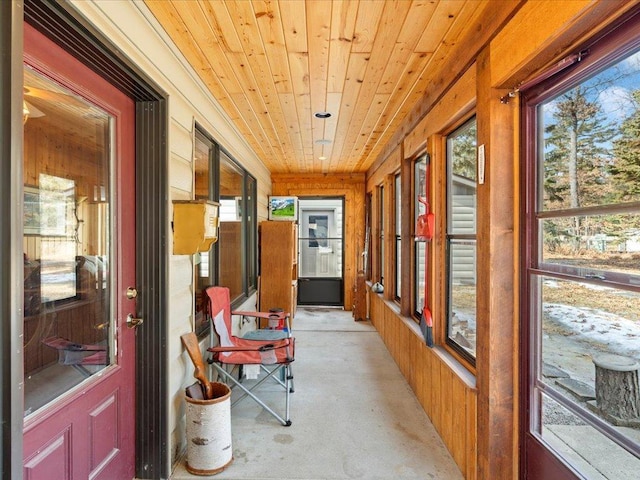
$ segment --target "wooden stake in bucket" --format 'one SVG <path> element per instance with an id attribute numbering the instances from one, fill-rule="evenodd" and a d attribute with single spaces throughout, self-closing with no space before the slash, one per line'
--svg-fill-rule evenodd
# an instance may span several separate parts
<path id="1" fill-rule="evenodd" d="M 231 430 L 230 403 L 231 389 L 223 383 L 211 382 L 212 395 L 210 399 L 201 400 L 185 396 L 186 404 L 187 470 L 190 474 L 201 475 L 213 475 L 223 471 L 233 460 Z"/>

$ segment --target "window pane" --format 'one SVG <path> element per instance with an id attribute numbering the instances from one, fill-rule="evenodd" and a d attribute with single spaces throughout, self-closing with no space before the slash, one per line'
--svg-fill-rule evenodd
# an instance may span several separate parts
<path id="1" fill-rule="evenodd" d="M 541 229 L 543 233 L 543 243 L 541 257 L 543 263 L 559 264 L 574 268 L 575 274 L 583 276 L 607 271 L 635 276 L 634 285 L 640 285 L 640 231 L 628 227 L 640 222 L 640 214 L 611 214 L 612 215 L 577 216 L 556 218 L 541 220 Z"/>
<path id="2" fill-rule="evenodd" d="M 110 176 L 112 161 L 112 136 L 114 121 L 109 114 L 26 67 L 24 72 L 25 98 L 30 114 L 24 126 L 24 239 L 24 415 L 29 415 L 104 368 L 114 361 L 112 350 L 113 335 L 110 293 L 111 278 L 109 269 L 111 228 L 110 207 L 113 203 Z M 88 346 L 94 350 L 84 350 L 83 345 Z"/>
<path id="3" fill-rule="evenodd" d="M 540 305 L 542 318 L 542 365 L 550 365 L 560 369 L 572 378 L 594 387 L 595 373 L 593 357 L 599 354 L 606 353 L 618 354 L 640 359 L 640 293 L 612 288 L 601 285 L 542 277 Z"/>
<path id="4" fill-rule="evenodd" d="M 540 425 L 536 433 L 538 437 L 582 474 L 586 478 L 590 479 L 613 480 L 636 478 L 640 467 L 640 459 L 627 451 L 615 443 L 609 438 L 558 402 L 541 392 L 538 397 L 539 404 L 538 408 L 532 410 L 534 415 L 541 417 L 532 421 L 532 425 Z"/>
<path id="5" fill-rule="evenodd" d="M 385 226 L 384 217 L 385 213 L 384 206 L 384 187 L 379 187 L 379 234 L 380 240 L 379 257 L 379 261 L 380 277 L 379 279 L 380 283 L 384 284 L 384 277 L 385 273 L 384 269 L 385 261 L 385 251 L 384 230 Z"/>
<path id="6" fill-rule="evenodd" d="M 243 220 L 244 172 L 225 154 L 220 154 L 220 211 L 219 240 L 218 244 L 219 252 L 219 284 L 230 288 L 230 296 L 232 300 L 244 293 L 244 282 L 243 257 L 245 253 L 245 241 L 242 228 Z"/>
<path id="7" fill-rule="evenodd" d="M 415 256 L 416 260 L 415 271 L 415 283 L 416 287 L 415 292 L 415 312 L 421 312 L 425 304 L 425 257 L 427 244 L 424 242 L 415 242 L 415 249 L 416 253 Z"/>
<path id="8" fill-rule="evenodd" d="M 257 206 L 256 200 L 257 190 L 257 181 L 252 177 L 246 174 L 247 184 L 247 192 L 245 221 L 247 222 L 247 265 L 248 285 L 250 289 L 257 289 L 257 220 L 256 216 Z"/>
<path id="9" fill-rule="evenodd" d="M 543 192 L 541 202 L 543 210 L 565 209 L 634 201 L 640 201 L 640 146 L 637 142 L 640 114 L 640 53 L 636 54 L 605 70 L 579 85 L 539 106 L 538 114 L 541 124 L 541 150 L 545 160 L 540 164 Z"/>
<path id="10" fill-rule="evenodd" d="M 476 241 L 452 240 L 449 246 L 449 303 L 448 336 L 451 340 L 470 354 L 475 357 L 476 341 Z"/>
<path id="11" fill-rule="evenodd" d="M 401 239 L 397 238 L 395 243 L 396 247 L 396 290 L 395 295 L 397 299 L 401 299 L 401 277 L 402 279 L 401 272 Z"/>
<path id="12" fill-rule="evenodd" d="M 395 234 L 396 238 L 395 245 L 395 295 L 396 299 L 401 299 L 401 280 L 402 276 L 401 263 L 401 238 L 402 206 L 401 202 L 402 198 L 401 185 L 401 177 L 399 174 L 395 176 L 394 188 L 395 197 L 394 201 L 395 205 Z"/>
<path id="13" fill-rule="evenodd" d="M 447 233 L 448 279 L 447 343 L 470 357 L 475 357 L 476 343 L 476 238 L 476 221 L 477 211 L 476 188 L 476 120 L 472 119 L 457 130 L 447 138 Z"/>
<path id="14" fill-rule="evenodd" d="M 426 156 L 422 156 L 414 165 L 414 230 L 419 216 L 426 214 L 427 176 L 427 167 Z M 422 241 L 415 241 L 415 248 L 414 281 L 415 296 L 414 301 L 414 310 L 416 314 L 420 313 L 425 305 L 425 260 L 426 244 Z M 413 232 L 418 236 L 418 232 Z"/>
<path id="15" fill-rule="evenodd" d="M 342 276 L 342 238 L 325 238 L 321 240 L 314 238 L 299 238 L 300 256 L 300 277 L 311 278 L 338 278 Z"/>
<path id="16" fill-rule="evenodd" d="M 395 233 L 398 237 L 401 233 L 402 208 L 401 199 L 402 201 L 401 183 L 401 179 L 400 175 L 396 175 L 395 178 Z"/>

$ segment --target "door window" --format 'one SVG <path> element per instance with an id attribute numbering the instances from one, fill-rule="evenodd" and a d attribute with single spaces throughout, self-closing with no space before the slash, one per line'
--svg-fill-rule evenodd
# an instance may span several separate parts
<path id="1" fill-rule="evenodd" d="M 26 66 L 24 72 L 25 97 L 24 106 L 24 315 L 25 415 L 29 415 L 111 364 L 113 347 L 112 308 L 110 302 L 110 192 L 112 117 Z"/>
<path id="2" fill-rule="evenodd" d="M 327 199 L 300 199 L 299 203 L 301 224 L 299 239 L 300 265 L 299 278 L 337 278 L 342 277 L 343 244 L 342 235 L 343 231 L 342 220 L 343 212 L 342 199 L 325 198 Z"/>

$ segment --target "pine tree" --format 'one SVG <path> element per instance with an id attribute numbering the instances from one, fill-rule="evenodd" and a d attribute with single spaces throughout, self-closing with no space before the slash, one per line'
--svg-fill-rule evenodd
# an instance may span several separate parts
<path id="1" fill-rule="evenodd" d="M 590 88 L 581 85 L 560 96 L 553 114 L 553 122 L 545 128 L 545 156 L 544 169 L 545 209 L 567 209 L 609 203 L 606 197 L 611 196 L 611 190 L 606 188 L 608 172 L 606 166 L 611 153 L 604 146 L 613 136 L 615 131 L 606 120 L 599 102 L 590 100 Z M 581 239 L 598 229 L 584 218 L 576 216 L 570 221 L 547 227 L 547 238 L 560 234 L 571 237 L 576 251 L 582 247 Z"/>
<path id="2" fill-rule="evenodd" d="M 621 201 L 640 201 L 640 89 L 634 91 L 631 95 L 635 109 L 631 115 L 623 122 L 620 128 L 621 136 L 613 142 L 613 151 L 615 155 L 615 159 L 612 163 L 609 168 L 616 190 L 616 200 Z"/>

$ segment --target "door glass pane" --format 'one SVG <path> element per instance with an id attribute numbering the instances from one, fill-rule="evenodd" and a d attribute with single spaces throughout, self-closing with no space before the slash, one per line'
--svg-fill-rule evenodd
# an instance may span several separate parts
<path id="1" fill-rule="evenodd" d="M 533 146 L 528 161 L 535 162 L 536 176 L 525 180 L 535 211 L 528 233 L 532 254 L 529 267 L 530 345 L 532 356 L 529 429 L 584 477 L 603 479 L 636 478 L 640 461 L 640 266 L 640 209 L 638 129 L 640 125 L 640 57 L 637 40 L 622 46 L 619 38 L 609 38 L 593 46 L 594 56 L 586 69 L 570 69 L 545 85 L 541 101 L 533 100 L 529 106 L 533 114 L 531 136 L 523 143 Z"/>
<path id="2" fill-rule="evenodd" d="M 539 404 L 535 411 L 535 415 L 539 417 L 536 422 L 538 426 L 537 435 L 545 444 L 574 467 L 584 478 L 602 480 L 613 480 L 637 478 L 640 467 L 640 459 L 614 442 L 593 426 L 549 396 L 539 392 Z M 637 438 L 637 430 L 623 427 L 619 429 L 632 433 Z"/>
<path id="3" fill-rule="evenodd" d="M 342 270 L 343 247 L 342 240 L 342 199 L 299 199 L 301 227 L 299 231 L 299 245 L 300 259 L 299 278 L 342 278 Z"/>
<path id="4" fill-rule="evenodd" d="M 110 286 L 110 184 L 112 119 L 108 114 L 25 66 L 24 137 L 24 325 L 25 415 L 30 414 L 106 367 L 112 360 Z"/>
<path id="5" fill-rule="evenodd" d="M 640 51 L 607 68 L 571 89 L 545 102 L 538 107 L 541 151 L 544 155 L 544 163 L 540 164 L 541 195 L 538 202 L 542 210 L 548 211 L 640 201 L 638 146 L 637 140 L 640 115 Z"/>
<path id="6" fill-rule="evenodd" d="M 601 215 L 559 217 L 541 220 L 543 243 L 540 256 L 543 263 L 566 266 L 565 270 L 573 270 L 578 276 L 595 275 L 606 278 L 611 277 L 611 273 L 631 275 L 636 277 L 634 284 L 640 286 L 640 229 L 628 228 L 640 223 L 640 213 L 630 214 L 612 214 Z"/>

